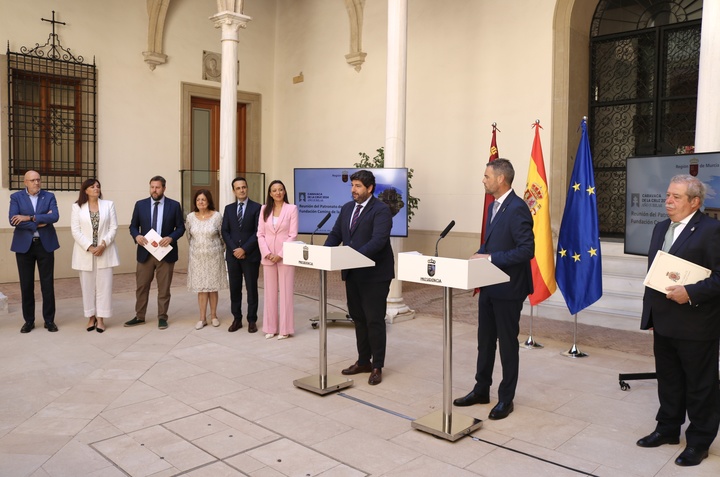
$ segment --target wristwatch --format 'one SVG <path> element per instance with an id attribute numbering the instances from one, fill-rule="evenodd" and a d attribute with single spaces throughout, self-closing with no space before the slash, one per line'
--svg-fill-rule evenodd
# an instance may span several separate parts
<path id="1" fill-rule="evenodd" d="M 31 221 L 34 222 L 35 222 L 35 215 L 31 216 Z"/>

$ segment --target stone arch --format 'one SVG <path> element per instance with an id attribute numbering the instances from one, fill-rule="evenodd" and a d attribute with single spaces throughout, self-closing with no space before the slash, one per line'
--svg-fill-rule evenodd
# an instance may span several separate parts
<path id="1" fill-rule="evenodd" d="M 143 52 L 144 60 L 152 71 L 156 66 L 167 62 L 167 56 L 163 52 L 163 37 L 164 27 L 170 0 L 147 0 L 148 20 L 148 50 Z"/>
<path id="2" fill-rule="evenodd" d="M 589 35 L 592 17 L 597 6 L 598 0 L 589 2 L 582 0 L 558 0 L 556 5 L 553 26 L 552 134 L 551 141 L 552 160 L 551 167 L 550 189 L 556 191 L 551 197 L 551 206 L 553 229 L 558 230 L 565 204 L 565 196 L 579 138 L 577 130 L 583 116 L 587 115 L 589 96 Z"/>

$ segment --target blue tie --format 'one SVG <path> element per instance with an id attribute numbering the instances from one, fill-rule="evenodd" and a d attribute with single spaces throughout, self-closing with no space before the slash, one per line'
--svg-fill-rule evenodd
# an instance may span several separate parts
<path id="1" fill-rule="evenodd" d="M 244 203 L 242 202 L 240 202 L 237 214 L 238 223 L 238 227 L 240 228 L 242 227 L 243 217 L 243 209 Z"/>

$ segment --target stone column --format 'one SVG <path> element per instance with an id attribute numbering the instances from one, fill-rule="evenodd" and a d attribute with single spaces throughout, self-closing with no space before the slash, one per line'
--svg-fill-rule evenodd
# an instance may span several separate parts
<path id="1" fill-rule="evenodd" d="M 407 0 L 388 0 L 387 90 L 386 121 L 386 135 L 384 151 L 385 167 L 405 167 L 406 111 L 407 61 Z M 404 302 L 402 295 L 402 282 L 394 279 L 391 284 L 390 291 L 387 301 L 387 317 L 391 323 L 414 318 L 415 313 Z M 402 248 L 404 241 L 400 238 L 392 238 L 391 243 L 396 259 L 397 268 L 397 254 Z"/>
<path id="2" fill-rule="evenodd" d="M 215 27 L 222 29 L 221 46 L 222 61 L 221 66 L 221 77 L 219 171 L 219 196 L 217 202 L 218 206 L 221 207 L 233 201 L 234 197 L 230 184 L 236 173 L 237 153 L 237 110 L 238 52 L 239 28 L 246 28 L 251 17 L 242 14 L 243 1 L 231 2 L 219 1 L 218 5 L 220 9 L 226 6 L 235 10 L 223 10 L 209 18 L 215 23 Z"/>
<path id="3" fill-rule="evenodd" d="M 696 126 L 695 152 L 709 152 L 720 151 L 720 136 L 717 132 L 720 128 L 720 96 L 717 92 L 717 88 L 720 83 L 720 25 L 717 21 L 720 16 L 720 2 L 716 1 L 703 2 L 699 75 Z"/>

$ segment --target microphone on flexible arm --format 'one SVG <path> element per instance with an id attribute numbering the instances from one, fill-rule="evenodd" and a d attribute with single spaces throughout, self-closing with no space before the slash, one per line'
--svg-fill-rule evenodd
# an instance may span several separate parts
<path id="1" fill-rule="evenodd" d="M 331 216 L 331 212 L 328 212 L 326 216 L 320 221 L 315 230 L 312 234 L 311 237 L 311 245 L 313 245 L 314 234 L 329 220 Z"/>
<path id="2" fill-rule="evenodd" d="M 439 256 L 438 255 L 438 245 L 439 241 L 445 237 L 455 225 L 455 222 L 456 221 L 452 220 L 441 233 L 437 241 L 436 240 L 435 251 L 435 257 Z"/>

